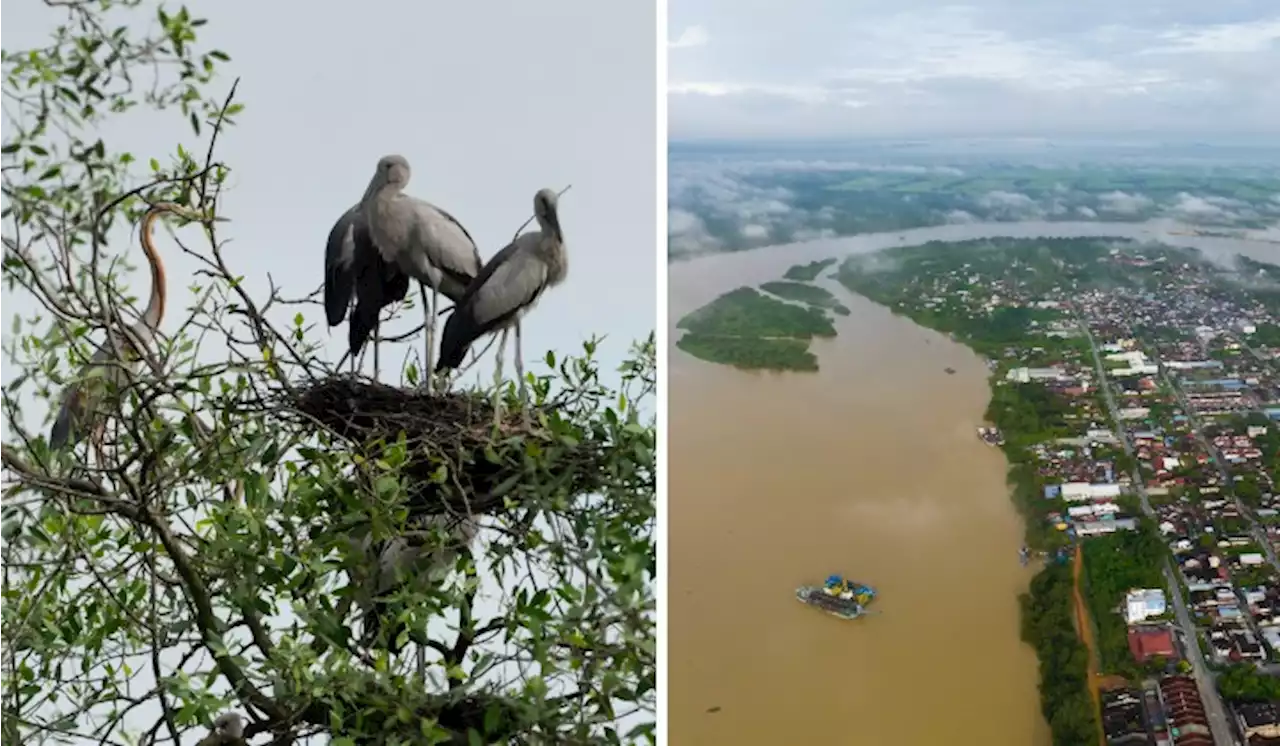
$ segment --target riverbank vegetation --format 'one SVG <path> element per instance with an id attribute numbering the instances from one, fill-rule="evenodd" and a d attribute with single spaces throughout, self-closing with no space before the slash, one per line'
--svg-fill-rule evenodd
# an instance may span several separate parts
<path id="1" fill-rule="evenodd" d="M 783 299 L 802 303 L 815 308 L 830 310 L 840 315 L 850 315 L 849 309 L 839 302 L 832 293 L 824 288 L 804 282 L 780 281 L 771 281 L 762 284 L 759 288 L 773 295 Z"/>
<path id="2" fill-rule="evenodd" d="M 1040 689 L 1042 713 L 1051 728 L 1054 746 L 1094 746 L 1097 742 L 1097 715 L 1087 687 L 1088 665 L 1088 652 L 1077 636 L 1072 615 L 1072 576 L 1069 564 L 1049 564 L 1032 579 L 1029 590 L 1020 597 L 1022 640 L 1035 649 L 1040 663 Z"/>
<path id="3" fill-rule="evenodd" d="M 1032 580 L 1028 592 L 1021 597 L 1022 639 L 1035 649 L 1040 663 L 1041 710 L 1052 731 L 1054 746 L 1083 746 L 1096 744 L 1098 715 L 1088 689 L 1088 653 L 1074 625 L 1072 568 L 1063 561 L 1069 538 L 1046 520 L 1047 512 L 1061 503 L 1044 499 L 1044 482 L 1036 471 L 1031 446 L 1066 433 L 1064 418 L 1068 406 L 1064 399 L 1041 386 L 1030 384 L 996 384 L 985 417 L 1003 432 L 1006 441 L 1003 449 L 1009 464 L 1007 478 L 1015 505 L 1025 521 L 1025 539 L 1029 547 L 1046 553 L 1049 560 Z"/>
<path id="4" fill-rule="evenodd" d="M 804 264 L 794 265 L 788 269 L 784 275 L 785 279 L 802 282 L 812 282 L 825 270 L 835 264 L 837 260 L 835 257 Z"/>
<path id="5" fill-rule="evenodd" d="M 724 294 L 705 306 L 690 313 L 678 322 L 677 327 L 688 332 L 675 343 L 679 349 L 706 361 L 749 370 L 756 369 L 802 371 L 817 371 L 817 358 L 808 350 L 809 340 L 815 337 L 834 337 L 836 333 L 833 323 L 822 310 L 772 298 L 753 288 L 744 286 Z"/>
<path id="6" fill-rule="evenodd" d="M 1023 450 L 1035 444 L 1069 435 L 1071 431 L 1066 418 L 1072 411 L 1070 403 L 1064 396 L 1055 393 L 1041 385 L 1030 383 L 1023 384 L 1009 383 L 994 387 L 986 412 L 986 418 L 1004 433 L 1007 446 L 1011 445 L 1018 449 L 1019 460 L 1023 460 Z"/>

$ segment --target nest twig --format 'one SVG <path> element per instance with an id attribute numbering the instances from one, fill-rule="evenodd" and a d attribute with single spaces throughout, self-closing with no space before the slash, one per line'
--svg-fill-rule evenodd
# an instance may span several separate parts
<path id="1" fill-rule="evenodd" d="M 403 389 L 349 375 L 341 375 L 298 386 L 284 395 L 286 407 L 327 430 L 371 458 L 404 435 L 409 456 L 401 471 L 411 513 L 419 515 L 498 514 L 534 485 L 545 497 L 548 480 L 562 494 L 583 494 L 601 488 L 604 478 L 605 443 L 581 436 L 570 442 L 551 434 L 558 429 L 526 425 L 519 411 L 507 412 L 495 432 L 492 405 L 485 395 L 475 392 L 432 393 L 425 390 Z M 546 407 L 539 413 L 549 421 L 558 421 L 560 410 Z M 538 456 L 530 463 L 527 441 L 538 441 Z M 437 479 L 441 465 L 447 472 L 443 484 Z"/>

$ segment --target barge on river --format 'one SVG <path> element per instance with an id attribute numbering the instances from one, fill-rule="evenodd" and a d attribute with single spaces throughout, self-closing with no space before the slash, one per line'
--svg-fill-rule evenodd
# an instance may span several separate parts
<path id="1" fill-rule="evenodd" d="M 997 428 L 979 427 L 977 429 L 978 437 L 985 443 L 990 446 L 1003 446 L 1005 442 L 1004 436 Z"/>
<path id="2" fill-rule="evenodd" d="M 838 575 L 830 575 L 822 587 L 812 586 L 802 586 L 795 591 L 798 600 L 846 620 L 856 619 L 869 613 L 867 606 L 875 597 L 876 593 L 873 587 L 848 580 Z"/>

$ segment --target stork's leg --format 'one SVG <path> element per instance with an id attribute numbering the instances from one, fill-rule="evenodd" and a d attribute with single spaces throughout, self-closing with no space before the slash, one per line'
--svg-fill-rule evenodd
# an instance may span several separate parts
<path id="1" fill-rule="evenodd" d="M 431 355 L 434 339 L 434 312 L 435 308 L 431 298 L 429 297 L 426 284 L 419 282 L 419 289 L 424 313 L 425 353 L 422 359 L 423 367 L 422 385 L 427 387 L 429 393 L 432 389 L 433 373 Z"/>
<path id="2" fill-rule="evenodd" d="M 530 426 L 530 418 L 529 403 L 522 358 L 521 323 L 517 318 L 514 329 L 515 347 L 515 366 L 518 379 L 518 390 L 523 420 L 526 427 Z"/>
<path id="3" fill-rule="evenodd" d="M 493 403 L 494 413 L 494 425 L 496 426 L 501 422 L 502 416 L 501 410 L 503 401 L 503 367 L 504 353 L 508 336 L 508 329 L 503 327 L 498 344 L 494 380 L 494 399 Z"/>
<path id="4" fill-rule="evenodd" d="M 380 336 L 377 327 L 375 327 L 372 334 L 373 356 L 373 377 L 375 381 L 380 379 L 380 371 L 379 350 Z"/>
<path id="5" fill-rule="evenodd" d="M 439 294 L 437 289 L 432 288 L 432 300 L 427 320 L 426 357 L 425 356 L 428 387 L 429 394 L 433 391 L 434 383 L 434 363 L 433 359 L 435 346 L 437 315 L 439 303 Z"/>

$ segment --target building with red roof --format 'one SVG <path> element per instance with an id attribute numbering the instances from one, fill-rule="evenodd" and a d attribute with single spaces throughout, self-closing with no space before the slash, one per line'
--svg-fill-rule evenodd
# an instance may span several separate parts
<path id="1" fill-rule="evenodd" d="M 1128 635 L 1128 646 L 1136 662 L 1143 663 L 1151 658 L 1159 656 L 1172 660 L 1177 659 L 1178 654 L 1171 630 L 1167 627 L 1150 627 L 1138 626 L 1130 629 Z"/>

